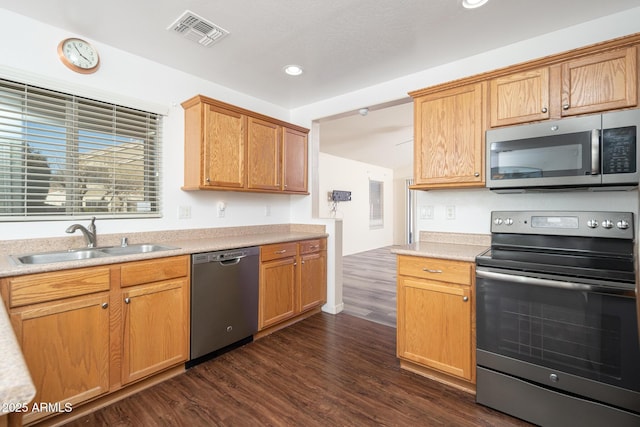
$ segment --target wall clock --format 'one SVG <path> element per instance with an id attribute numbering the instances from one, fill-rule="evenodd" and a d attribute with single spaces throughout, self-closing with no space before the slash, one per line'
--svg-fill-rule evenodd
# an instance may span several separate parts
<path id="1" fill-rule="evenodd" d="M 61 41 L 58 46 L 58 54 L 64 65 L 76 72 L 85 74 L 94 73 L 98 69 L 100 62 L 98 52 L 90 43 L 78 38 L 68 38 Z"/>

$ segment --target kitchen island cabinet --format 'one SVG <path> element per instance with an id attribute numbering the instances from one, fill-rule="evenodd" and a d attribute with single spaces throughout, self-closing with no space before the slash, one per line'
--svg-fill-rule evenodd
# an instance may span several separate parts
<path id="1" fill-rule="evenodd" d="M 128 384 L 145 379 L 152 383 L 154 375 L 172 368 L 183 371 L 188 355 L 189 256 L 177 256 L 168 258 L 7 277 L 0 280 L 0 286 L 13 328 L 36 389 L 36 395 L 33 402 L 57 404 L 63 409 L 68 403 L 76 413 L 85 405 L 99 398 L 107 399 Z M 25 412 L 22 422 L 30 423 L 55 415 L 62 417 L 71 413 Z"/>
<path id="2" fill-rule="evenodd" d="M 438 380 L 468 391 L 475 391 L 475 338 L 474 281 L 474 264 L 469 262 L 414 256 L 398 255 L 397 263 L 397 354 L 401 361 L 401 367 Z"/>

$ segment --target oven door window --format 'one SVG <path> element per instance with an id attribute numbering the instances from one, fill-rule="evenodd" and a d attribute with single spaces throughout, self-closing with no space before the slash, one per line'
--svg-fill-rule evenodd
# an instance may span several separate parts
<path id="1" fill-rule="evenodd" d="M 570 134 L 556 135 L 491 143 L 490 160 L 492 180 L 497 180 L 578 176 L 590 175 L 592 170 L 591 159 L 591 132 L 579 132 Z"/>
<path id="2" fill-rule="evenodd" d="M 633 298 L 499 281 L 479 277 L 477 284 L 477 344 L 479 349 L 625 388 L 640 391 L 640 355 L 635 302 Z"/>

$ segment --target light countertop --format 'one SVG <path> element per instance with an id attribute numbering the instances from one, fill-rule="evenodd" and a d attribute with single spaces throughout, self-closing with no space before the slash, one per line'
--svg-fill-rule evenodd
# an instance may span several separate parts
<path id="1" fill-rule="evenodd" d="M 490 236 L 477 234 L 442 233 L 430 232 L 420 232 L 420 241 L 407 245 L 394 247 L 390 252 L 400 255 L 405 255 L 427 257 L 456 260 L 471 262 L 475 262 L 475 257 L 488 249 L 490 245 Z"/>

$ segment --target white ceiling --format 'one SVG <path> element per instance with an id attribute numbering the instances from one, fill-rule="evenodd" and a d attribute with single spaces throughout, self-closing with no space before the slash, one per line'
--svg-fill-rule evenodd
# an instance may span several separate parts
<path id="1" fill-rule="evenodd" d="M 71 34 L 108 45 L 203 78 L 285 108 L 291 109 L 336 96 L 550 32 L 639 6 L 639 0 L 489 0 L 488 4 L 476 10 L 462 9 L 460 0 L 111 0 L 0 0 L 0 7 L 66 30 Z M 377 136 L 388 136 L 386 143 L 394 146 L 410 139 L 411 114 L 393 123 L 374 110 L 368 116 L 345 118 L 331 126 L 328 122 L 323 126 L 322 151 L 371 163 L 365 154 L 377 152 Z M 190 10 L 231 33 L 208 48 L 166 30 L 185 10 Z M 301 65 L 306 72 L 297 78 L 282 73 L 283 66 L 292 63 Z M 349 141 L 352 154 L 336 153 L 338 141 Z M 377 161 L 385 160 L 385 167 L 397 167 L 389 161 L 397 156 L 379 153 Z M 365 147 L 356 147 L 356 139 L 367 139 Z"/>
<path id="2" fill-rule="evenodd" d="M 460 0 L 99 0 L 0 0 L 0 7 L 69 31 L 70 35 L 79 35 L 184 71 L 286 108 L 294 108 L 400 77 L 451 61 L 590 20 L 639 6 L 638 0 L 490 0 L 487 5 L 475 10 L 462 9 Z M 211 47 L 203 47 L 166 29 L 186 10 L 190 10 L 231 33 Z M 282 67 L 292 62 L 305 68 L 304 75 L 294 78 L 283 74 Z"/>

